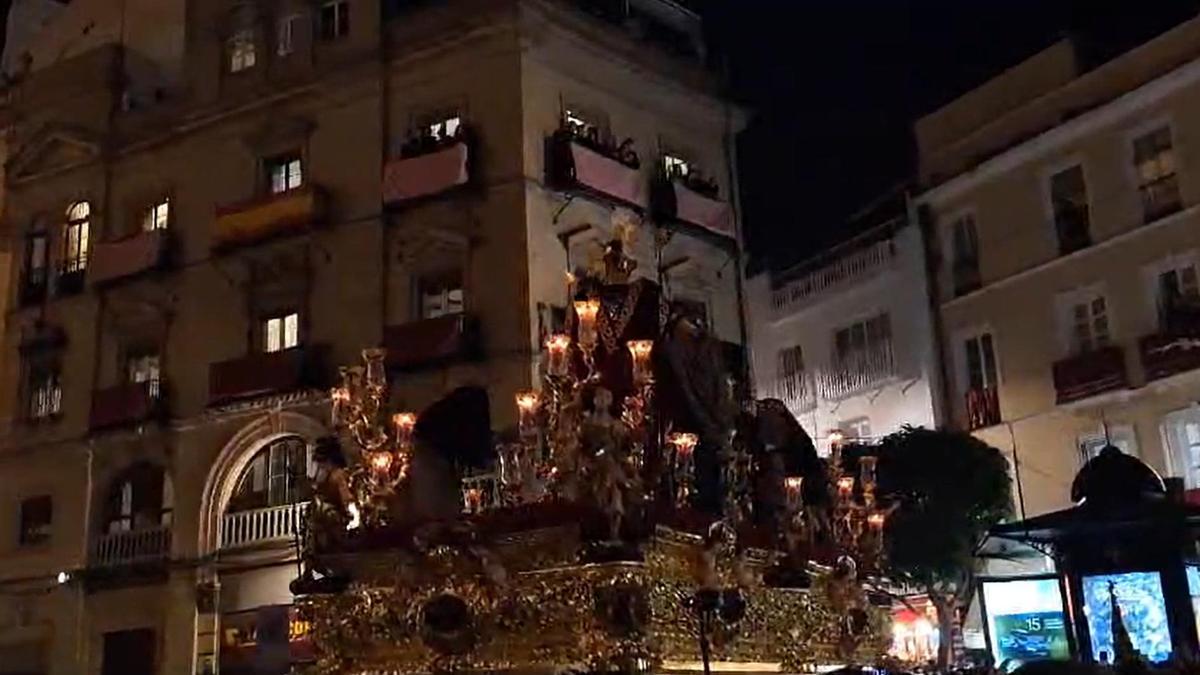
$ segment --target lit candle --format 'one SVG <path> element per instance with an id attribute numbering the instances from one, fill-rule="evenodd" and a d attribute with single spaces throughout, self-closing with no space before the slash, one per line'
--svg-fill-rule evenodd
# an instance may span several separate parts
<path id="1" fill-rule="evenodd" d="M 871 512 L 867 517 L 867 523 L 871 531 L 875 534 L 880 534 L 886 522 L 886 512 L 879 510 Z"/>
<path id="2" fill-rule="evenodd" d="M 844 440 L 844 435 L 842 431 L 838 429 L 834 429 L 829 431 L 827 438 L 830 450 L 840 449 L 841 444 Z"/>
<path id="3" fill-rule="evenodd" d="M 788 509 L 793 512 L 798 511 L 802 505 L 802 496 L 803 476 L 789 476 L 784 479 L 784 485 L 786 493 Z"/>
<path id="4" fill-rule="evenodd" d="M 369 462 L 372 470 L 381 475 L 388 473 L 392 465 L 393 459 L 391 453 L 384 451 L 372 452 L 369 458 Z"/>
<path id="5" fill-rule="evenodd" d="M 650 382 L 653 378 L 650 358 L 654 344 L 652 340 L 632 340 L 627 342 L 627 347 L 630 352 L 632 360 L 632 377 L 634 384 L 641 385 Z"/>
<path id="6" fill-rule="evenodd" d="M 349 390 L 345 387 L 335 387 L 330 391 L 331 399 L 331 421 L 334 426 L 341 424 L 347 412 L 347 408 L 349 404 Z"/>
<path id="7" fill-rule="evenodd" d="M 593 348 L 597 341 L 597 321 L 601 305 L 600 301 L 596 299 L 574 301 L 574 306 L 578 322 L 578 338 L 581 346 L 587 349 Z"/>
<path id="8" fill-rule="evenodd" d="M 418 416 L 411 412 L 400 412 L 393 415 L 392 419 L 395 431 L 395 435 L 396 445 L 401 449 L 407 449 L 411 447 L 412 443 L 413 433 Z"/>
<path id="9" fill-rule="evenodd" d="M 862 456 L 859 460 L 859 466 L 860 472 L 859 481 L 864 491 L 869 493 L 873 491 L 876 485 L 876 475 L 877 457 L 873 456 Z"/>
<path id="10" fill-rule="evenodd" d="M 690 479 L 691 471 L 691 462 L 694 450 L 699 441 L 695 433 L 675 432 L 668 437 L 668 442 L 675 448 L 675 460 L 676 470 L 679 474 L 680 479 L 685 481 Z"/>
<path id="11" fill-rule="evenodd" d="M 516 394 L 515 399 L 519 416 L 519 431 L 522 437 L 526 438 L 536 436 L 538 430 L 536 418 L 536 414 L 539 404 L 539 397 L 537 393 L 532 391 L 523 391 Z"/>
<path id="12" fill-rule="evenodd" d="M 553 334 L 547 340 L 545 344 L 548 356 L 547 364 L 548 372 L 551 376 L 562 377 L 567 376 L 569 365 L 569 349 L 571 342 L 570 336 L 563 334 Z"/>
<path id="13" fill-rule="evenodd" d="M 840 499 L 844 500 L 848 500 L 852 494 L 854 487 L 855 480 L 853 476 L 842 476 L 837 481 L 837 492 Z"/>

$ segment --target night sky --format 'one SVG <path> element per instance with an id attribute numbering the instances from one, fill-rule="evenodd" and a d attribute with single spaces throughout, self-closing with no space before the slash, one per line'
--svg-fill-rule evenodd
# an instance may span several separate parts
<path id="1" fill-rule="evenodd" d="M 805 258 L 821 246 L 846 235 L 850 214 L 913 175 L 912 121 L 1067 34 L 1081 39 L 1083 61 L 1095 65 L 1197 13 L 1198 0 L 751 0 L 709 0 L 702 8 L 720 61 L 728 62 L 734 94 L 754 111 L 754 121 L 739 143 L 741 187 L 751 264 L 779 266 Z"/>

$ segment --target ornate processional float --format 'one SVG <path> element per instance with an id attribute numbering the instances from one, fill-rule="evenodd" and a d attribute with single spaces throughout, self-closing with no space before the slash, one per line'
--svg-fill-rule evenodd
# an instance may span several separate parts
<path id="1" fill-rule="evenodd" d="M 801 671 L 822 664 L 874 662 L 891 638 L 886 611 L 872 604 L 867 580 L 879 578 L 886 511 L 875 500 L 874 457 L 861 458 L 848 474 L 836 447 L 825 461 L 781 402 L 770 400 L 738 404 L 717 343 L 694 316 L 669 310 L 657 284 L 633 277 L 627 237 L 607 244 L 602 269 L 570 279 L 571 306 L 563 331 L 545 340 L 541 389 L 517 394 L 518 426 L 509 432 L 491 433 L 486 392 L 460 388 L 419 415 L 390 409 L 383 350 L 365 350 L 363 364 L 342 369 L 342 384 L 332 391 L 332 417 L 340 436 L 318 442 L 315 494 L 303 541 L 304 571 L 292 586 L 312 627 L 318 673 L 493 671 L 637 672 L 678 670 Z M 494 466 L 500 498 L 487 505 L 480 488 L 461 488 L 460 471 L 469 464 Z"/>

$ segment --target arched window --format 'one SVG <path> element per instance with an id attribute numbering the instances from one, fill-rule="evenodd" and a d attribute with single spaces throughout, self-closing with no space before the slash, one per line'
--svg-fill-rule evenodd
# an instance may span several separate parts
<path id="1" fill-rule="evenodd" d="M 278 506 L 307 501 L 310 495 L 308 477 L 308 450 L 306 441 L 298 436 L 289 436 L 274 441 L 257 452 L 240 476 L 237 488 L 226 509 L 227 513 Z"/>
<path id="2" fill-rule="evenodd" d="M 90 220 L 90 204 L 84 201 L 74 203 L 67 209 L 65 226 L 63 238 L 63 266 L 62 273 L 67 274 L 81 272 L 86 269 L 88 252 L 88 243 Z"/>
<path id="3" fill-rule="evenodd" d="M 172 521 L 173 501 L 173 489 L 169 479 L 161 467 L 145 462 L 133 465 L 118 476 L 111 485 L 104 513 L 104 533 L 111 534 L 171 526 Z"/>

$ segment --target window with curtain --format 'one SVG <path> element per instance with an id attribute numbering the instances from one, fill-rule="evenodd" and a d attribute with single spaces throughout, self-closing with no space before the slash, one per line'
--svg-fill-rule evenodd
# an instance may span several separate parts
<path id="1" fill-rule="evenodd" d="M 227 508 L 228 513 L 279 506 L 306 501 L 310 498 L 308 475 L 308 454 L 307 443 L 299 436 L 291 436 L 274 441 L 256 453 L 240 476 L 235 492 Z"/>
<path id="2" fill-rule="evenodd" d="M 233 73 L 239 73 L 255 67 L 257 60 L 255 37 L 253 28 L 240 28 L 231 35 L 227 42 L 228 72 Z"/>
<path id="3" fill-rule="evenodd" d="M 266 176 L 268 188 L 271 194 L 278 194 L 301 187 L 304 179 L 302 164 L 302 159 L 299 152 L 293 152 L 271 158 L 265 161 Z"/>
<path id="4" fill-rule="evenodd" d="M 1090 245 L 1090 219 L 1088 194 L 1083 167 L 1079 164 L 1053 174 L 1050 178 L 1050 197 L 1060 254 L 1065 255 Z"/>
<path id="5" fill-rule="evenodd" d="M 90 221 L 90 204 L 86 202 L 76 202 L 69 207 L 66 213 L 66 221 L 63 238 L 63 274 L 82 272 L 87 267 Z"/>
<path id="6" fill-rule="evenodd" d="M 268 317 L 263 322 L 263 348 L 265 352 L 272 353 L 281 351 L 299 346 L 299 336 L 298 313 L 294 312 Z"/>
<path id="7" fill-rule="evenodd" d="M 173 491 L 169 480 L 161 467 L 147 463 L 138 463 L 126 470 L 112 483 L 106 508 L 105 532 L 111 534 L 171 526 L 173 514 Z"/>
<path id="8" fill-rule="evenodd" d="M 1182 204 L 1170 127 L 1163 126 L 1133 139 L 1133 158 L 1144 221 L 1149 222 L 1179 210 Z"/>

